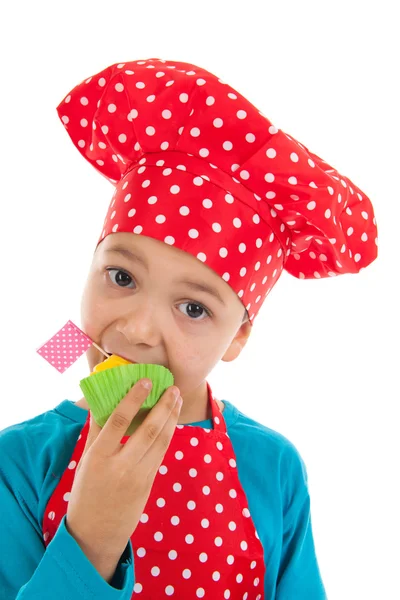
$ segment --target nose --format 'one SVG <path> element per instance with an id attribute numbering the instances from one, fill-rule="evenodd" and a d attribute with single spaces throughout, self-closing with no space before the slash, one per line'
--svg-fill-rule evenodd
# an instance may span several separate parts
<path id="1" fill-rule="evenodd" d="M 115 329 L 126 337 L 130 346 L 136 346 L 140 344 L 145 344 L 148 346 L 155 346 L 159 344 L 160 336 L 160 330 L 154 306 L 150 303 L 145 301 L 140 302 L 136 302 L 137 298 L 135 298 L 135 308 L 130 310 L 120 318 Z"/>

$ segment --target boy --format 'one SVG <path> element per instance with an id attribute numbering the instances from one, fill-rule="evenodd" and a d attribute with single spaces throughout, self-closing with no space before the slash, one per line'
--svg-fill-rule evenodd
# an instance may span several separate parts
<path id="1" fill-rule="evenodd" d="M 147 416 L 156 438 L 151 446 L 144 424 L 130 437 L 110 418 L 101 431 L 91 420 L 85 397 L 75 403 L 65 399 L 53 410 L 1 432 L 2 474 L 0 489 L 4 551 L 0 566 L 0 582 L 6 598 L 98 597 L 105 598 L 198 598 L 254 600 L 323 600 L 326 596 L 314 551 L 306 468 L 295 446 L 283 436 L 246 417 L 227 400 L 217 402 L 205 378 L 219 360 L 235 361 L 247 341 L 256 315 L 284 268 L 298 278 L 318 278 L 361 271 L 377 257 L 377 230 L 372 205 L 360 189 L 294 139 L 272 125 L 247 99 L 205 70 L 186 63 L 153 59 L 113 65 L 77 85 L 58 107 L 58 113 L 75 146 L 116 188 L 99 238 L 82 301 L 83 330 L 107 350 L 133 362 L 161 364 L 170 369 L 183 400 L 180 415 L 166 394 Z M 120 423 L 127 418 L 129 406 L 138 408 L 143 400 L 135 386 L 116 408 Z M 90 371 L 102 359 L 93 346 L 88 352 Z M 137 488 L 146 472 L 140 465 L 148 460 L 147 494 Z M 154 448 L 168 428 L 168 448 L 162 452 Z"/>

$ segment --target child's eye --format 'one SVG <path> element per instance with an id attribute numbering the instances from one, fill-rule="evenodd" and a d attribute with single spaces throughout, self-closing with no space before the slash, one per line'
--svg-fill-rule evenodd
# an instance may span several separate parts
<path id="1" fill-rule="evenodd" d="M 117 272 L 116 279 L 116 285 L 119 287 L 127 287 L 127 285 L 119 285 L 119 283 L 123 284 L 127 284 L 127 277 L 133 283 L 134 279 L 126 272 L 120 269 L 114 268 L 107 268 L 106 271 L 111 272 Z M 203 311 L 207 314 L 206 318 L 212 316 L 210 311 L 204 306 L 200 303 L 196 301 L 189 301 L 182 303 L 178 306 L 187 305 L 196 308 L 198 310 L 189 311 L 198 313 L 199 311 Z M 201 321 L 206 319 L 192 318 L 190 315 L 186 313 L 190 317 L 193 322 L 194 320 Z M 122 273 L 122 277 L 118 276 Z M 113 275 L 110 275 L 111 280 Z"/>

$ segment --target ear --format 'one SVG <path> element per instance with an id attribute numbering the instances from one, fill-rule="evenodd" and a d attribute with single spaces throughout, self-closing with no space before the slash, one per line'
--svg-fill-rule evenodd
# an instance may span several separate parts
<path id="1" fill-rule="evenodd" d="M 249 320 L 241 325 L 237 333 L 233 339 L 230 345 L 221 359 L 222 361 L 226 362 L 230 362 L 236 359 L 240 354 L 247 342 L 251 333 L 252 327 Z"/>

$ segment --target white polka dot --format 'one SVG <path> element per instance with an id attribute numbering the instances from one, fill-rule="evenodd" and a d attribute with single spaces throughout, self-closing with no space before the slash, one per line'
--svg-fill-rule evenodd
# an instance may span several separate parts
<path id="1" fill-rule="evenodd" d="M 227 249 L 223 247 L 224 248 L 220 248 L 219 253 L 219 254 L 222 258 L 226 258 L 227 254 L 228 256 L 228 251 Z"/>
<path id="2" fill-rule="evenodd" d="M 240 546 L 243 551 L 247 550 L 248 546 L 247 542 L 245 541 L 241 541 Z"/>
<path id="3" fill-rule="evenodd" d="M 235 560 L 233 555 L 228 555 L 227 559 L 227 563 L 230 565 L 232 565 L 234 563 L 234 559 Z"/>
<path id="4" fill-rule="evenodd" d="M 255 562 L 257 561 L 252 561 L 250 567 L 252 569 L 254 569 L 255 568 L 257 563 Z"/>
<path id="5" fill-rule="evenodd" d="M 260 578 L 255 578 L 254 581 L 254 586 L 258 586 L 260 580 L 258 579 Z"/>
<path id="6" fill-rule="evenodd" d="M 108 110 L 108 112 L 113 113 L 115 112 L 117 108 L 116 105 L 111 103 L 112 104 L 109 104 L 107 108 Z"/>
<path id="7" fill-rule="evenodd" d="M 222 545 L 223 541 L 221 537 L 219 536 L 217 537 L 216 537 L 214 541 L 216 546 L 218 546 L 218 547 Z"/>
<path id="8" fill-rule="evenodd" d="M 176 492 L 180 492 L 182 489 L 182 485 L 179 483 L 174 483 L 173 486 L 173 490 Z"/>
<path id="9" fill-rule="evenodd" d="M 88 105 L 89 101 L 88 101 L 87 97 L 81 97 L 80 100 L 81 104 L 85 106 Z"/>
<path id="10" fill-rule="evenodd" d="M 220 577 L 220 573 L 218 571 L 214 571 L 212 575 L 213 580 L 215 581 L 219 581 Z"/>
<path id="11" fill-rule="evenodd" d="M 155 128 L 151 126 L 146 127 L 146 131 L 145 129 L 147 135 L 152 136 L 155 134 Z"/>
<path id="12" fill-rule="evenodd" d="M 160 568 L 157 566 L 153 566 L 151 570 L 151 574 L 154 576 L 158 576 L 160 573 Z"/>
<path id="13" fill-rule="evenodd" d="M 196 507 L 196 503 L 192 500 L 187 503 L 187 508 L 190 510 L 194 510 Z"/>
<path id="14" fill-rule="evenodd" d="M 175 550 L 171 550 L 168 554 L 168 556 L 170 559 L 171 560 L 175 560 L 177 557 L 177 552 Z"/>
<path id="15" fill-rule="evenodd" d="M 236 467 L 236 463 L 235 459 L 231 458 L 229 461 L 229 465 L 234 468 Z"/>
<path id="16" fill-rule="evenodd" d="M 55 516 L 55 512 L 54 511 L 50 511 L 48 514 L 48 518 L 51 520 L 54 520 Z"/>
<path id="17" fill-rule="evenodd" d="M 204 528 L 208 528 L 209 526 L 209 520 L 207 519 L 202 519 L 201 524 L 202 527 Z"/>
<path id="18" fill-rule="evenodd" d="M 209 495 L 211 490 L 210 491 L 210 487 L 208 486 L 204 486 L 202 490 L 205 495 Z"/>
<path id="19" fill-rule="evenodd" d="M 178 460 L 182 460 L 182 459 L 184 455 L 182 451 L 177 451 L 175 454 L 175 458 Z"/>
<path id="20" fill-rule="evenodd" d="M 224 598 L 225 600 L 229 600 L 231 596 L 231 594 L 230 589 L 229 591 L 228 589 L 224 591 Z"/>
<path id="21" fill-rule="evenodd" d="M 185 540 L 187 544 L 192 544 L 194 540 L 194 536 L 192 534 L 188 534 L 185 536 Z"/>
<path id="22" fill-rule="evenodd" d="M 199 236 L 199 232 L 195 229 L 190 229 L 188 233 L 189 237 L 193 238 L 191 239 L 195 239 Z"/>
<path id="23" fill-rule="evenodd" d="M 87 127 L 88 123 L 87 119 L 84 119 L 84 118 L 80 120 L 80 125 L 83 127 Z"/>
<path id="24" fill-rule="evenodd" d="M 235 522 L 231 521 L 228 526 L 231 531 L 232 531 L 236 530 L 236 526 L 237 527 Z"/>
<path id="25" fill-rule="evenodd" d="M 199 598 L 203 598 L 205 594 L 205 590 L 202 588 L 198 588 L 196 591 L 196 596 Z"/>
<path id="26" fill-rule="evenodd" d="M 161 465 L 159 468 L 159 473 L 163 475 L 167 473 L 168 471 L 167 467 L 165 465 Z"/>
<path id="27" fill-rule="evenodd" d="M 207 464 L 211 463 L 212 459 L 211 455 L 207 454 L 204 457 L 204 462 L 209 463 Z"/>
<path id="28" fill-rule="evenodd" d="M 170 192 L 173 194 L 178 194 L 180 191 L 180 187 L 177 185 L 173 185 L 172 187 L 171 185 Z"/>
<path id="29" fill-rule="evenodd" d="M 222 481 L 224 478 L 224 476 L 222 472 L 217 472 L 216 474 L 216 478 L 218 481 Z"/>
<path id="30" fill-rule="evenodd" d="M 222 228 L 220 224 L 218 223 L 213 223 L 212 226 L 213 231 L 217 233 L 221 232 Z"/>
<path id="31" fill-rule="evenodd" d="M 225 196 L 225 201 L 230 204 L 232 204 L 234 201 L 234 197 L 229 193 L 228 192 Z"/>
<path id="32" fill-rule="evenodd" d="M 190 569 L 184 569 L 182 573 L 183 578 L 188 579 L 191 577 L 191 573 Z"/>
<path id="33" fill-rule="evenodd" d="M 177 516 L 173 516 L 171 519 L 171 521 L 172 525 L 176 526 L 177 525 L 180 523 L 180 518 Z"/>
<path id="34" fill-rule="evenodd" d="M 71 461 L 68 466 L 68 469 L 73 469 L 75 468 L 77 463 L 75 462 L 77 461 Z"/>
<path id="35" fill-rule="evenodd" d="M 208 560 L 208 555 L 204 552 L 200 554 L 199 557 L 200 562 L 204 563 L 205 562 Z"/>
<path id="36" fill-rule="evenodd" d="M 233 220 L 233 224 L 235 228 L 240 228 L 242 225 L 242 223 L 240 219 L 238 218 L 234 218 Z"/>
<path id="37" fill-rule="evenodd" d="M 121 134 L 118 137 L 118 139 L 121 143 L 125 143 L 127 139 L 127 138 L 126 134 Z"/>
<path id="38" fill-rule="evenodd" d="M 134 592 L 140 593 L 142 591 L 143 587 L 140 583 L 135 583 L 134 586 Z"/>
<path id="39" fill-rule="evenodd" d="M 154 535 L 155 542 L 156 541 L 161 541 L 163 539 L 163 535 L 162 532 L 156 532 Z"/>
<path id="40" fill-rule="evenodd" d="M 213 202 L 209 199 L 204 199 L 202 203 L 203 207 L 207 209 L 209 209 L 213 206 Z"/>
<path id="41" fill-rule="evenodd" d="M 218 450 L 222 451 L 223 449 L 223 445 L 219 440 L 216 444 L 216 445 L 218 449 Z"/>
<path id="42" fill-rule="evenodd" d="M 71 492 L 68 492 L 63 495 L 63 499 L 67 502 L 69 501 L 71 494 Z"/>
<path id="43" fill-rule="evenodd" d="M 160 508 L 165 506 L 166 502 L 164 498 L 159 498 L 156 503 L 159 508 L 160 506 Z"/>
<path id="44" fill-rule="evenodd" d="M 166 219 L 165 215 L 157 215 L 155 219 L 155 221 L 159 224 L 163 224 L 166 220 Z"/>
<path id="45" fill-rule="evenodd" d="M 138 117 L 138 111 L 136 109 L 132 109 L 127 116 L 127 118 L 130 122 Z"/>
<path id="46" fill-rule="evenodd" d="M 168 585 L 165 589 L 165 592 L 167 596 L 170 596 L 174 594 L 174 587 L 172 585 Z"/>
<path id="47" fill-rule="evenodd" d="M 223 508 L 222 504 L 218 503 L 220 504 L 217 504 L 215 508 L 216 512 L 221 513 L 223 512 Z"/>
<path id="48" fill-rule="evenodd" d="M 138 548 L 137 552 L 137 556 L 140 557 L 144 557 L 146 554 L 146 550 L 142 547 L 140 548 Z"/>
<path id="49" fill-rule="evenodd" d="M 141 518 L 140 516 L 140 520 L 143 524 L 144 523 L 148 522 L 149 518 L 147 514 L 146 513 L 142 513 Z"/>
<path id="50" fill-rule="evenodd" d="M 242 110 L 239 110 L 237 113 L 237 117 L 240 119 L 245 119 L 247 115 L 246 111 Z"/>
<path id="51" fill-rule="evenodd" d="M 192 467 L 189 471 L 189 476 L 193 478 L 197 476 L 197 470 L 193 468 Z"/>
<path id="52" fill-rule="evenodd" d="M 190 131 L 190 135 L 194 137 L 198 137 L 200 134 L 200 129 L 198 128 L 192 128 Z"/>

